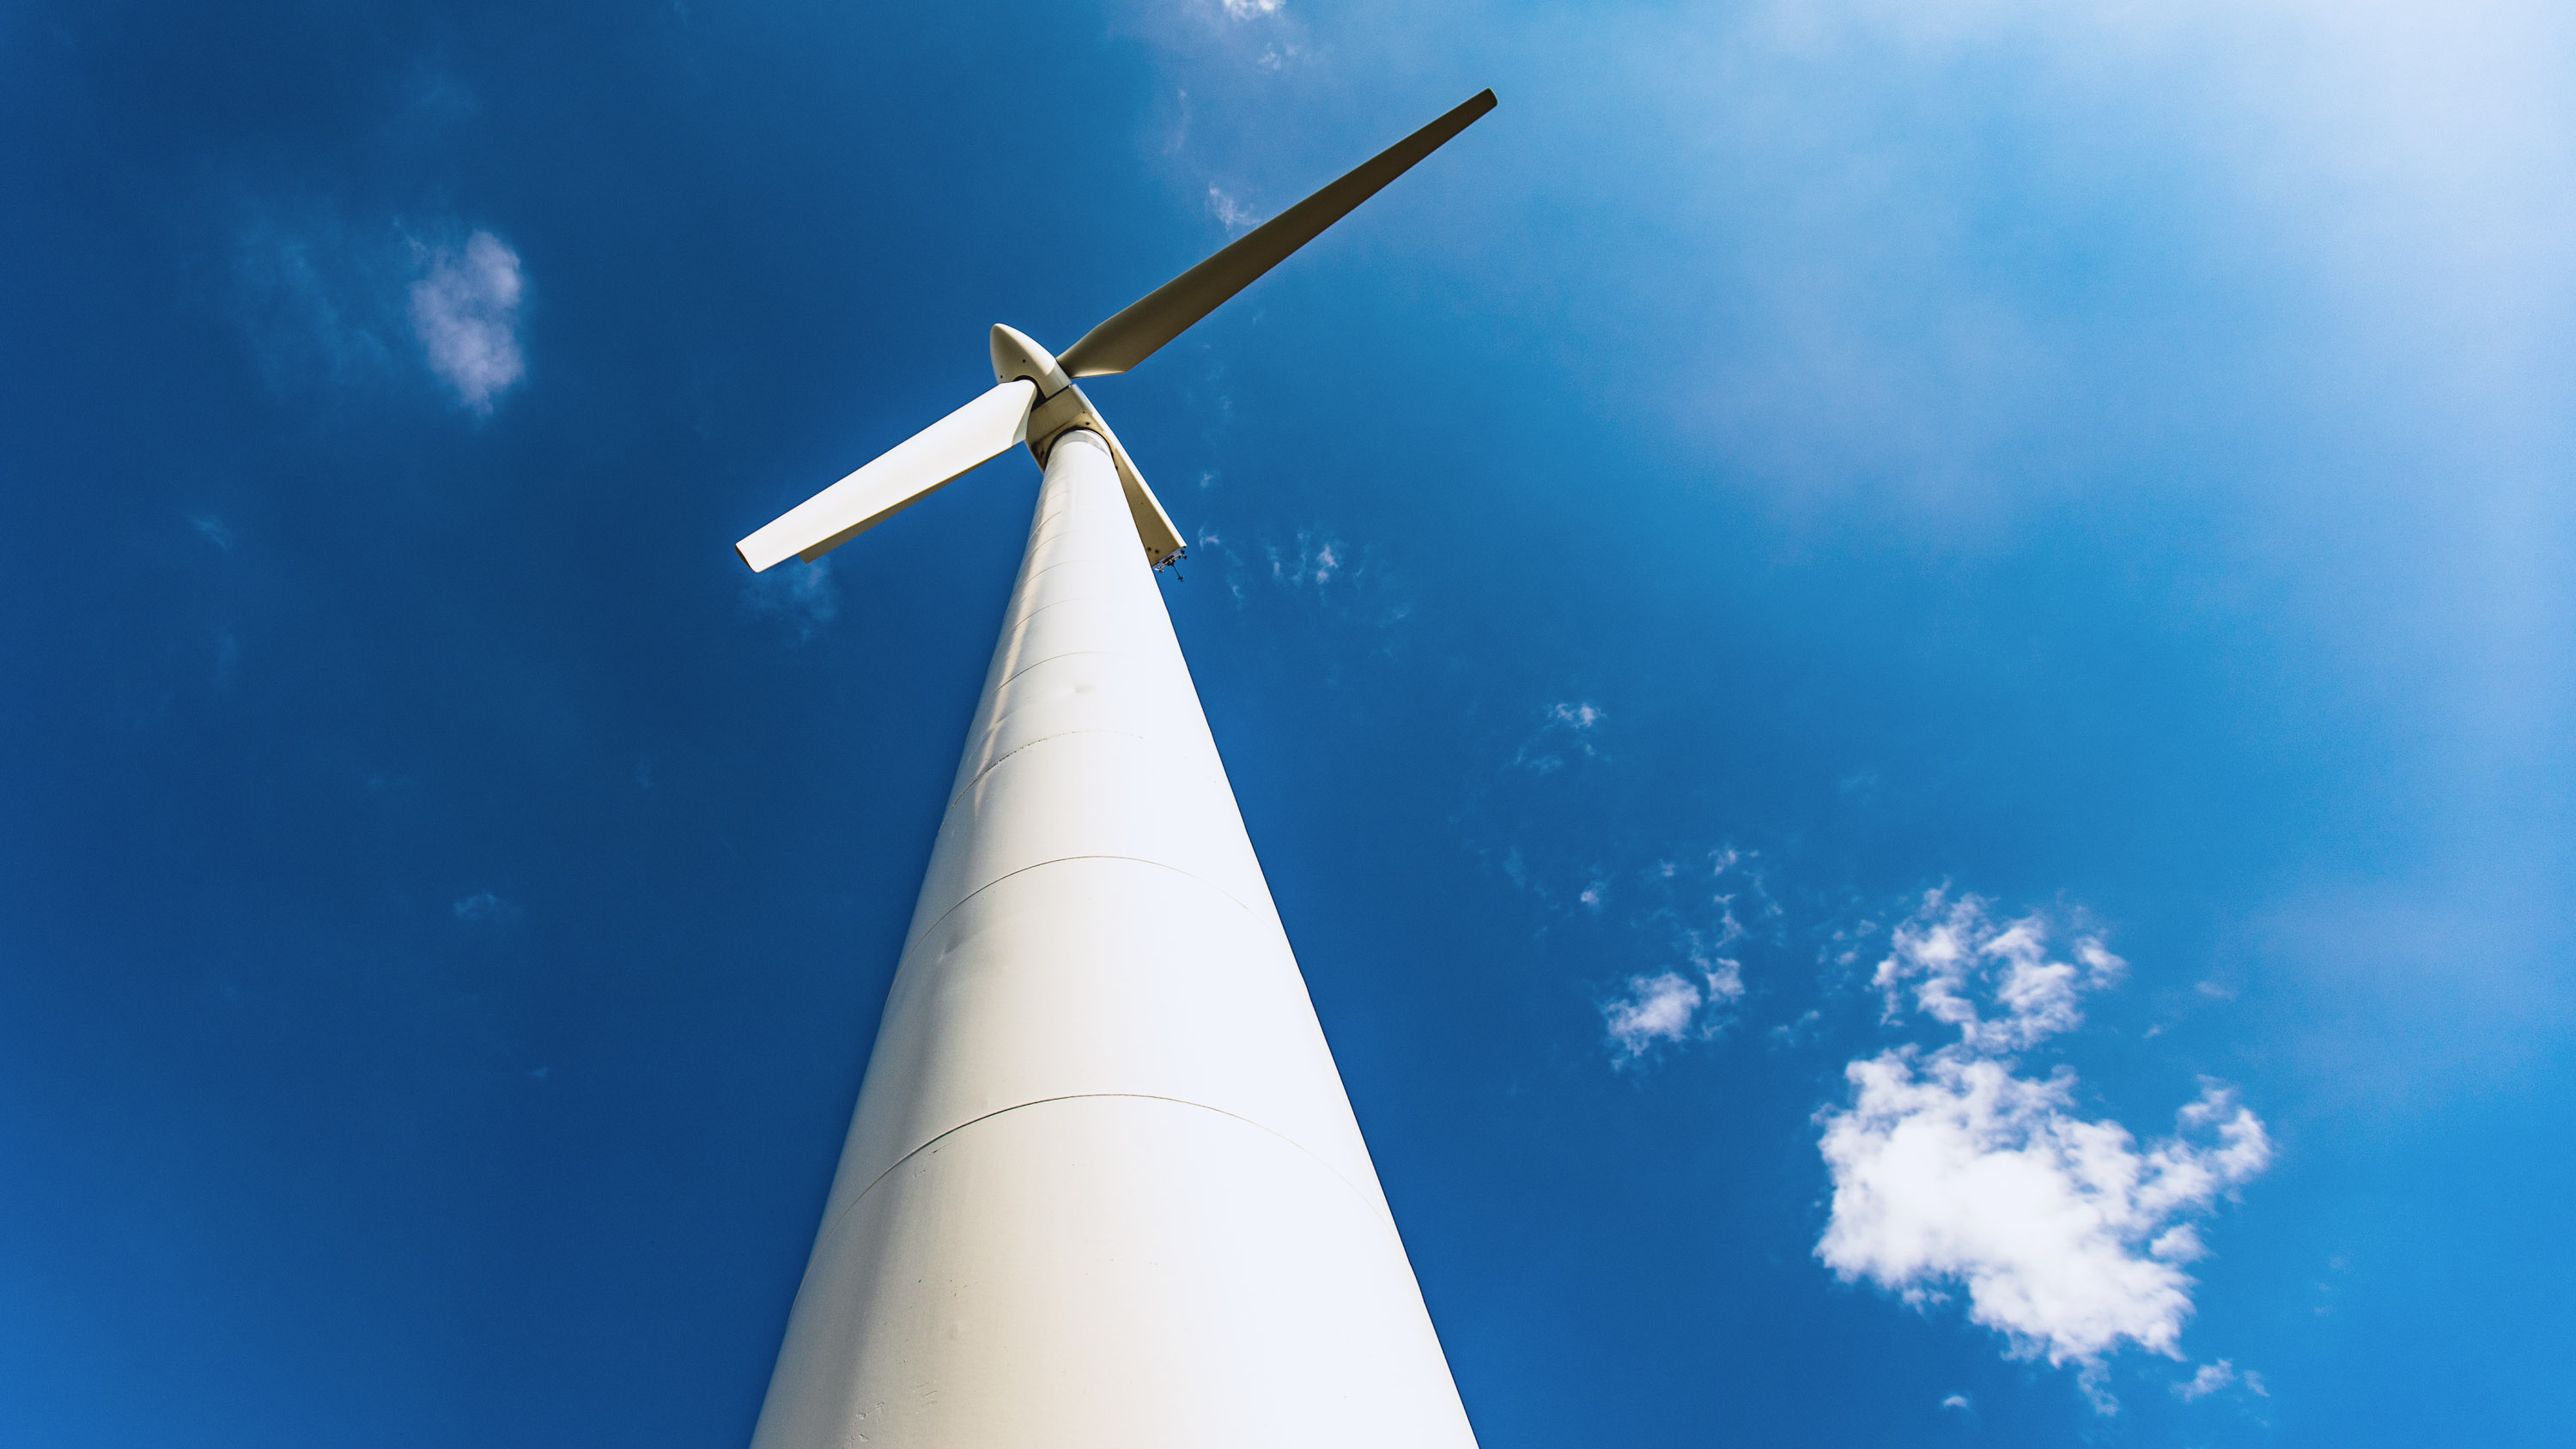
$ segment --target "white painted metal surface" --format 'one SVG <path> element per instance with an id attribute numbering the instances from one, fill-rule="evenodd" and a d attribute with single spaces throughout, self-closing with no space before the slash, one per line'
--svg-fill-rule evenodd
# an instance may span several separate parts
<path id="1" fill-rule="evenodd" d="M 762 571 L 791 556 L 815 559 L 1026 438 L 1026 421 L 1037 394 L 1036 384 L 1023 379 L 1005 381 L 853 472 L 737 543 L 737 552 L 754 571 Z"/>
<path id="2" fill-rule="evenodd" d="M 1022 331 L 1006 324 L 994 324 L 989 333 L 989 349 L 997 383 L 1024 377 L 1037 384 L 1039 399 L 1050 398 L 1072 384 L 1052 353 Z"/>
<path id="3" fill-rule="evenodd" d="M 1069 431 L 1053 447 L 1026 555 L 920 898 L 831 1196 L 755 1435 L 754 1449 L 1076 1449 L 1220 1449 L 1289 1445 L 1473 1449 L 1472 1434 L 1202 714 L 1109 451 L 1094 433 Z"/>
<path id="4" fill-rule="evenodd" d="M 1185 545 L 1169 517 L 1114 432 L 1079 387 L 1068 383 L 1059 391 L 1044 397 L 1033 407 L 1024 426 L 1031 451 L 1042 462 L 1051 455 L 1052 440 L 1068 430 L 1086 430 L 1096 435 L 1108 448 L 1146 558 L 1157 569 L 1186 553 Z"/>

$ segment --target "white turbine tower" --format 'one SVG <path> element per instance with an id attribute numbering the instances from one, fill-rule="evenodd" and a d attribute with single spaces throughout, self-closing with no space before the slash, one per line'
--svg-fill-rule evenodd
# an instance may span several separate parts
<path id="1" fill-rule="evenodd" d="M 1462 1446 L 1475 1440 L 1220 761 L 1152 573 L 1183 553 L 1182 539 L 1115 436 L 1071 378 L 1125 372 L 1495 106 L 1487 90 L 1093 329 L 1059 358 L 1007 325 L 991 330 L 996 387 L 746 538 L 737 547 L 752 569 L 820 555 L 1021 441 L 1045 467 L 1026 552 L 922 888 L 836 1177 L 755 1432 L 754 1449 L 1230 1449 L 1234 1446 Z"/>

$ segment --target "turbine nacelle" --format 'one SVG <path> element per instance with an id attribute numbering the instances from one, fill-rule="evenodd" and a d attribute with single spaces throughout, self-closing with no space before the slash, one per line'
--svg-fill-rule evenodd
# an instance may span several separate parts
<path id="1" fill-rule="evenodd" d="M 1128 454 L 1073 379 L 1127 372 L 1495 106 L 1494 94 L 1487 89 L 1093 328 L 1059 357 L 1015 328 L 997 323 L 989 335 L 996 387 L 739 541 L 736 551 L 755 572 L 794 556 L 811 561 L 1023 441 L 1043 467 L 1056 439 L 1074 428 L 1096 433 L 1108 446 L 1146 555 L 1157 569 L 1183 555 L 1183 541 Z"/>
<path id="2" fill-rule="evenodd" d="M 996 384 L 1024 378 L 1037 384 L 1039 398 L 1050 398 L 1072 384 L 1056 357 L 1026 334 L 1006 324 L 997 324 L 990 331 L 990 348 Z"/>
<path id="3" fill-rule="evenodd" d="M 1082 391 L 1071 383 L 1058 359 L 1026 334 L 1006 324 L 994 324 L 989 338 L 997 387 L 1025 380 L 1037 388 L 1036 400 L 1021 432 L 1035 461 L 1043 468 L 1056 440 L 1069 430 L 1081 429 L 1096 433 L 1107 445 L 1145 552 L 1156 570 L 1186 555 L 1186 545 L 1125 449 Z"/>

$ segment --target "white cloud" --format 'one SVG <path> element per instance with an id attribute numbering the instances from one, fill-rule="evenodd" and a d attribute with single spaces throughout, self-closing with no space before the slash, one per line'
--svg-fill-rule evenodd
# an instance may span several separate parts
<path id="1" fill-rule="evenodd" d="M 416 255 L 427 271 L 410 289 L 410 316 L 430 367 L 455 391 L 460 401 L 478 413 L 490 413 L 494 399 L 524 377 L 525 365 L 516 328 L 524 285 L 518 255 L 488 231 L 476 230 L 460 250 L 415 245 Z"/>
<path id="2" fill-rule="evenodd" d="M 1750 934 L 1736 912 L 1740 900 L 1758 922 L 1777 914 L 1746 854 L 1729 848 L 1707 851 L 1696 868 L 1685 870 L 1681 861 L 1662 858 L 1641 870 L 1615 871 L 1595 865 L 1582 869 L 1579 886 L 1552 888 L 1529 866 L 1517 844 L 1504 855 L 1503 870 L 1515 886 L 1554 908 L 1590 918 L 1621 917 L 1627 930 L 1650 937 L 1643 949 L 1672 963 L 1627 976 L 1622 990 L 1596 1001 L 1614 1069 L 1624 1069 L 1668 1046 L 1716 1039 L 1737 1020 L 1736 1008 L 1748 994 L 1736 948 Z"/>
<path id="3" fill-rule="evenodd" d="M 801 646 L 838 615 L 838 589 L 831 572 L 833 559 L 827 555 L 811 562 L 788 562 L 752 577 L 744 584 L 741 596 L 745 612 L 755 617 L 779 619 L 787 626 L 793 643 Z"/>
<path id="4" fill-rule="evenodd" d="M 1296 529 L 1293 547 L 1277 542 L 1246 543 L 1240 534 L 1230 534 L 1231 544 L 1212 529 L 1203 531 L 1191 563 L 1221 572 L 1237 606 L 1249 607 L 1253 600 L 1248 587 L 1261 576 L 1264 561 L 1271 585 L 1309 598 L 1339 623 L 1370 625 L 1381 634 L 1380 648 L 1393 648 L 1391 631 L 1409 617 L 1414 604 L 1402 593 L 1402 575 L 1389 567 L 1378 545 L 1357 544 L 1317 528 Z M 1214 473 L 1203 476 L 1203 486 L 1218 479 Z"/>
<path id="5" fill-rule="evenodd" d="M 1707 984 L 1712 1001 L 1732 1002 L 1744 996 L 1740 960 L 1717 954 L 1745 934 L 1724 905 L 1726 898 L 1720 898 L 1723 917 L 1719 930 L 1709 932 L 1686 928 L 1682 933 L 1686 956 Z"/>
<path id="6" fill-rule="evenodd" d="M 2232 1185 L 2252 1179 L 2270 1165 L 2272 1150 L 2267 1134 L 2254 1114 L 2236 1101 L 2233 1090 L 2204 1078 L 2202 1097 L 2178 1112 L 2178 1122 L 2184 1129 L 2216 1131 L 2222 1145 L 2210 1159 L 2222 1180 Z"/>
<path id="7" fill-rule="evenodd" d="M 1287 587 L 1324 586 L 1342 574 L 1347 566 L 1347 545 L 1337 538 L 1303 529 L 1298 531 L 1296 552 L 1292 555 L 1277 545 L 1266 545 L 1272 580 Z"/>
<path id="8" fill-rule="evenodd" d="M 453 903 L 450 911 L 456 920 L 469 924 L 488 924 L 515 920 L 520 914 L 518 908 L 491 892 L 486 891 L 469 895 Z"/>
<path id="9" fill-rule="evenodd" d="M 2173 1385 L 2173 1392 L 2186 1402 L 2195 1402 L 2234 1385 L 2242 1385 L 2245 1390 L 2259 1397 L 2268 1397 L 2268 1391 L 2258 1373 L 2236 1369 L 2230 1360 L 2222 1359 L 2199 1366 L 2191 1379 Z"/>
<path id="10" fill-rule="evenodd" d="M 1698 985 L 1676 973 L 1668 971 L 1652 976 L 1630 977 L 1627 995 L 1601 1004 L 1607 1036 L 1625 1060 L 1636 1060 L 1658 1044 L 1677 1043 L 1703 1033 L 1704 1029 L 1695 1025 L 1695 1017 L 1711 996 Z M 1742 994 L 1739 983 L 1734 994 Z"/>
<path id="11" fill-rule="evenodd" d="M 1767 1033 L 1774 1046 L 1783 1049 L 1797 1048 L 1809 1044 L 1821 1033 L 1822 1013 L 1818 1010 L 1810 1009 L 1791 1021 L 1774 1025 Z"/>
<path id="12" fill-rule="evenodd" d="M 1893 1011 L 1905 987 L 1922 1015 L 1959 1030 L 1958 1041 L 1929 1052 L 1908 1044 L 1847 1065 L 1851 1101 L 1821 1114 L 1821 1150 L 1834 1185 L 1829 1221 L 1815 1254 L 1846 1281 L 1867 1280 L 1925 1308 L 1965 1291 L 1967 1318 L 2006 1336 L 2011 1354 L 2084 1367 L 2083 1388 L 2101 1412 L 2115 1409 L 2098 1374 L 2105 1357 L 2127 1344 L 2176 1358 L 2195 1283 L 2183 1267 L 2206 1254 L 2196 1223 L 2269 1165 L 2273 1148 L 2260 1120 L 2223 1085 L 2204 1079 L 2200 1096 L 2177 1113 L 2174 1133 L 2141 1146 L 2123 1124 L 2080 1115 L 2073 1072 L 2025 1076 L 2009 1054 L 2080 1023 L 2077 995 L 2115 982 L 2123 964 L 2092 935 L 2078 937 L 2070 961 L 2051 959 L 2046 921 L 2036 915 L 2000 921 L 1982 898 L 1932 893 L 1893 934 L 1893 948 L 1873 979 Z"/>
<path id="13" fill-rule="evenodd" d="M 1966 1394 L 1954 1393 L 1941 1400 L 1939 1407 L 1946 1410 L 1970 1411 L 1973 1407 L 1969 1398 Z"/>
<path id="14" fill-rule="evenodd" d="M 1243 21 L 1275 15 L 1283 9 L 1284 0 L 1221 0 L 1223 12 L 1232 20 Z"/>
<path id="15" fill-rule="evenodd" d="M 1678 942 L 1689 965 L 1689 975 L 1676 970 L 1629 977 L 1626 994 L 1600 1004 L 1607 1042 L 1614 1048 L 1614 1064 L 1624 1066 L 1637 1061 L 1659 1046 L 1715 1038 L 1734 1019 L 1729 1009 L 1746 995 L 1740 961 L 1718 953 L 1744 934 L 1729 910 L 1723 910 L 1720 926 L 1708 931 L 1685 927 L 1677 931 Z M 1585 891 L 1581 903 L 1598 910 L 1599 884 Z M 1721 907 L 1731 898 L 1719 897 Z"/>
<path id="16" fill-rule="evenodd" d="M 1915 915 L 1895 928 L 1890 953 L 1879 965 L 1872 982 L 1883 994 L 1887 1020 L 1899 1017 L 1900 988 L 1911 984 L 1917 1010 L 1960 1029 L 1963 1045 L 1989 1052 L 2023 1048 L 2080 1024 L 2079 994 L 2116 984 L 2127 965 L 2091 934 L 2077 937 L 2070 961 L 2048 959 L 2046 922 L 2037 914 L 1998 922 L 1988 901 L 1969 893 L 1950 903 L 1941 889 L 1928 892 Z M 1980 1012 L 1972 994 L 1981 986 L 2002 1011 L 2000 1017 Z"/>
<path id="17" fill-rule="evenodd" d="M 1969 1319 L 2007 1335 L 2014 1356 L 2045 1356 L 2052 1364 L 2097 1362 L 2124 1343 L 2175 1356 L 2194 1281 L 2179 1266 L 2202 1255 L 2187 1217 L 2208 1213 L 2220 1196 L 2268 1166 L 2269 1148 L 2260 1121 L 2214 1086 L 2186 1112 L 2176 1134 L 2140 1148 L 2118 1122 L 2083 1120 L 2074 1110 L 2072 1074 L 2034 1080 L 1954 1047 L 1927 1056 L 1905 1047 L 1847 1067 L 1856 1094 L 1850 1107 L 1827 1114 L 1821 1148 L 1834 1182 L 1831 1219 L 1816 1254 L 1847 1281 L 1865 1278 L 1919 1306 L 1946 1301 L 1950 1284 L 1965 1287 Z M 2215 1127 L 2215 1144 L 2182 1135 L 2194 1126 Z"/>
<path id="18" fill-rule="evenodd" d="M 1593 730 L 1607 718 L 1606 711 L 1589 701 L 1560 701 L 1544 711 L 1539 729 L 1515 756 L 1514 765 L 1543 775 L 1564 767 L 1570 752 L 1597 758 L 1598 751 L 1591 738 Z"/>
<path id="19" fill-rule="evenodd" d="M 1230 233 L 1238 234 L 1257 226 L 1262 218 L 1251 208 L 1212 183 L 1207 187 L 1209 210 Z"/>

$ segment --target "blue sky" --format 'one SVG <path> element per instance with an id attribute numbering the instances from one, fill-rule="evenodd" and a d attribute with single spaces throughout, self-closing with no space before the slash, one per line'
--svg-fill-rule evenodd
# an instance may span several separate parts
<path id="1" fill-rule="evenodd" d="M 985 386 L 992 321 L 1057 345 L 1417 124 L 1489 84 L 1499 111 L 1133 375 L 1090 388 L 1195 546 L 1166 597 L 1483 1444 L 2542 1444 L 2573 1417 L 2569 987 L 2576 422 L 2576 20 L 2556 6 L 1949 0 L 1560 7 L 1145 0 L 1099 7 L 8 4 L 0 18 L 0 1162 L 0 1444 L 703 1446 L 747 1439 L 1004 600 L 1037 475 L 1008 456 L 815 566 L 750 581 L 730 542 Z"/>

